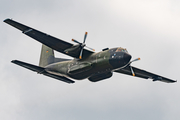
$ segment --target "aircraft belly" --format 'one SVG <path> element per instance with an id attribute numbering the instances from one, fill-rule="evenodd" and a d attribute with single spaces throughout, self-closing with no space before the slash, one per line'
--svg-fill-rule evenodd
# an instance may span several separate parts
<path id="1" fill-rule="evenodd" d="M 92 65 L 90 62 L 86 62 L 82 63 L 84 62 L 80 63 L 80 62 L 76 64 L 71 63 L 70 67 L 68 68 L 67 75 L 72 78 L 75 79 L 80 80 L 88 78 L 91 74 L 93 66 Z"/>
<path id="2" fill-rule="evenodd" d="M 102 60 L 102 62 L 99 61 L 98 63 L 94 62 L 96 63 L 86 63 L 82 65 L 82 64 L 76 66 L 76 65 L 72 67 L 68 70 L 68 76 L 74 79 L 80 80 L 88 78 L 94 75 L 105 73 L 111 72 L 112 71 L 112 67 L 111 66 L 107 60 Z"/>

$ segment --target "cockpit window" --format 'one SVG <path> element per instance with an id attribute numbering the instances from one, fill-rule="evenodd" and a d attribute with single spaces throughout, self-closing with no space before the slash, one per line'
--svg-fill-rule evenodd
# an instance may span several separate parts
<path id="1" fill-rule="evenodd" d="M 125 49 L 120 47 L 118 48 L 117 48 L 116 52 L 127 52 L 127 53 L 129 52 Z"/>

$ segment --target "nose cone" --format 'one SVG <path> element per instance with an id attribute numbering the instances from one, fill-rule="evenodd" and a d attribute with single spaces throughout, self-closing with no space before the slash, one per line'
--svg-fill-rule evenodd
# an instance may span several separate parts
<path id="1" fill-rule="evenodd" d="M 131 55 L 127 54 L 129 53 L 124 53 L 124 57 L 123 55 L 124 59 L 124 61 L 126 64 L 129 63 L 130 59 L 131 59 Z"/>

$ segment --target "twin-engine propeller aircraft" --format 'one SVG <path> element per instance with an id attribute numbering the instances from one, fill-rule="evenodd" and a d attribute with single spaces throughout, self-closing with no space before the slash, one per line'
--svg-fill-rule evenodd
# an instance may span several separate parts
<path id="1" fill-rule="evenodd" d="M 140 69 L 135 67 L 131 66 L 131 63 L 135 61 L 140 60 L 140 58 L 131 61 L 131 56 L 126 49 L 120 47 L 109 49 L 108 48 L 104 49 L 100 52 L 94 52 L 93 53 L 94 49 L 87 47 L 85 43 L 87 35 L 87 31 L 85 34 L 83 43 L 79 42 L 73 39 L 71 40 L 78 44 L 75 45 L 49 35 L 27 26 L 17 22 L 11 19 L 5 19 L 4 22 L 22 31 L 26 35 L 42 43 L 42 47 L 40 59 L 39 66 L 34 65 L 17 60 L 14 60 L 11 62 L 21 66 L 33 71 L 68 83 L 75 83 L 70 79 L 78 80 L 87 79 L 93 82 L 95 82 L 109 78 L 113 75 L 113 72 L 129 75 L 146 79 L 151 79 L 154 81 L 160 81 L 170 83 L 176 82 L 175 80 L 169 79 Z M 55 58 L 53 49 L 69 56 L 73 57 L 74 59 Z M 83 48 L 86 47 L 91 50 Z"/>

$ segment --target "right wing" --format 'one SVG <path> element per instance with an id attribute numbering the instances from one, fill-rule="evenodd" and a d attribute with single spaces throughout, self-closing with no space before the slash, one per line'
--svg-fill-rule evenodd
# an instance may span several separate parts
<path id="1" fill-rule="evenodd" d="M 64 51 L 67 50 L 69 47 L 70 49 L 73 45 L 73 44 L 66 42 L 62 40 L 49 35 L 45 33 L 39 31 L 27 26 L 17 22 L 11 19 L 7 19 L 5 20 L 4 21 L 4 22 L 20 30 L 25 34 L 30 37 L 36 40 L 53 49 L 57 51 L 70 56 L 75 58 L 79 58 L 80 51 L 76 52 L 72 54 L 68 54 L 67 52 Z M 81 56 L 85 57 L 90 55 L 94 52 L 84 49 L 83 51 L 83 55 Z"/>
<path id="2" fill-rule="evenodd" d="M 177 82 L 177 81 L 167 78 L 157 75 L 153 73 L 151 73 L 147 71 L 141 69 L 131 66 L 135 74 L 135 77 L 138 77 L 146 79 L 153 79 L 153 81 L 160 81 L 170 83 Z M 121 74 L 131 75 L 132 77 L 132 74 L 130 66 L 125 66 L 127 67 L 114 71 L 114 72 L 123 73 Z"/>
<path id="3" fill-rule="evenodd" d="M 54 78 L 67 83 L 73 83 L 75 82 L 65 77 L 60 76 L 50 73 L 45 70 L 45 68 L 37 66 L 31 64 L 16 60 L 12 60 L 14 61 L 10 61 L 13 63 L 28 69 L 38 73 L 41 74 L 45 75 L 46 76 Z"/>

